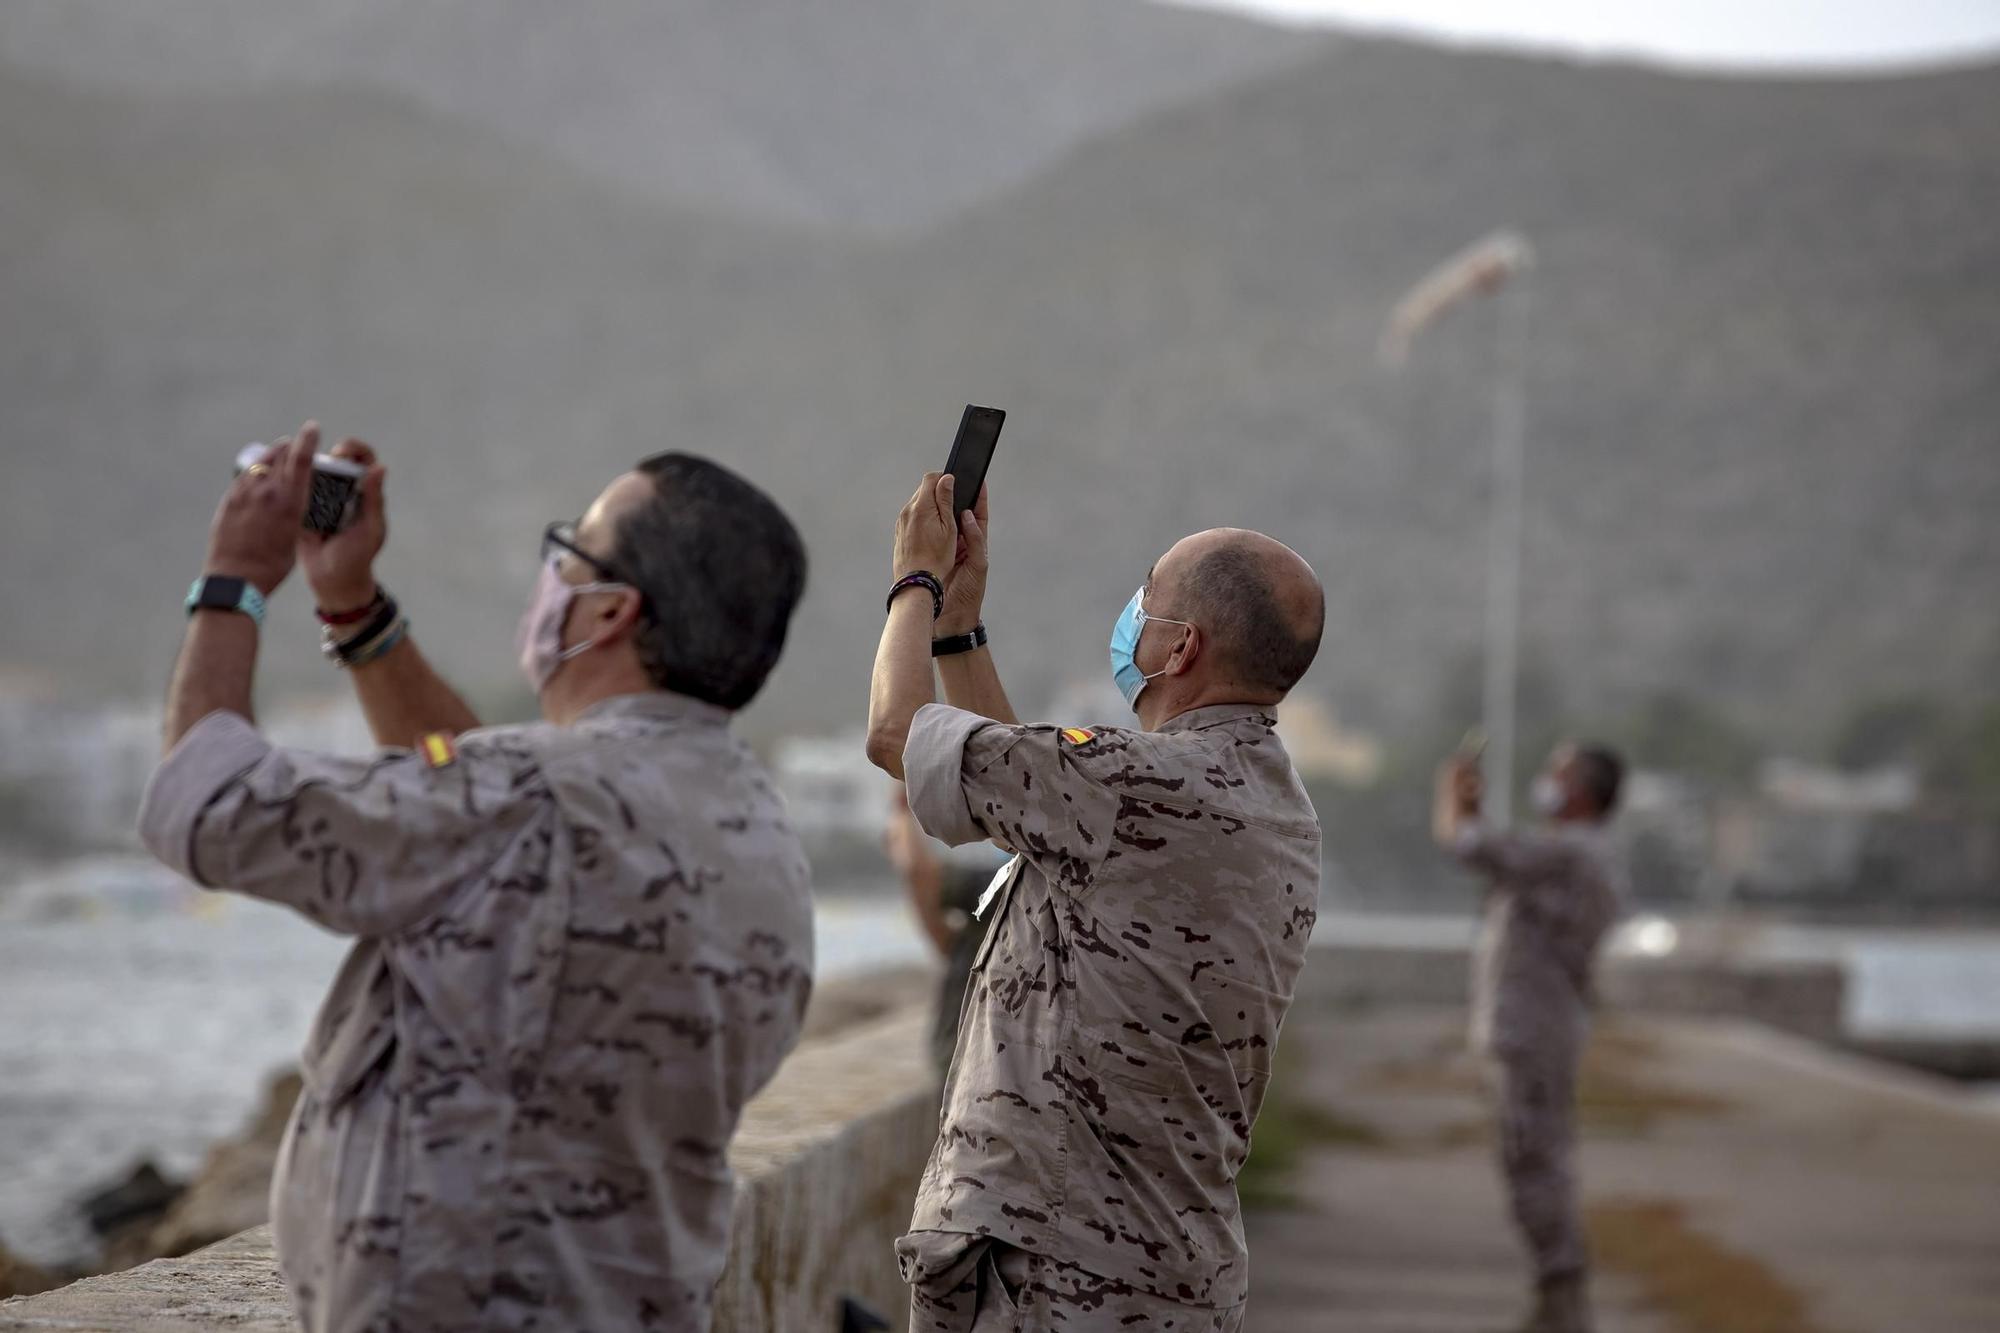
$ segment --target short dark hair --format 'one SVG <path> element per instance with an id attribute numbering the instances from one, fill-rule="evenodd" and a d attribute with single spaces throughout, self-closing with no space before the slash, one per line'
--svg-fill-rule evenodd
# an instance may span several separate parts
<path id="1" fill-rule="evenodd" d="M 721 465 L 690 454 L 669 451 L 643 460 L 634 469 L 652 482 L 653 494 L 616 524 L 613 562 L 647 597 L 651 614 L 643 620 L 634 641 L 642 666 L 655 686 L 735 710 L 754 699 L 781 655 L 791 617 L 805 586 L 808 559 L 799 533 L 780 507 L 758 487 Z"/>
<path id="2" fill-rule="evenodd" d="M 1323 602 L 1308 632 L 1303 633 L 1286 613 L 1273 590 L 1265 561 L 1239 545 L 1220 545 L 1198 557 L 1182 581 L 1175 598 L 1176 614 L 1197 624 L 1239 682 L 1248 686 L 1287 694 L 1300 680 L 1315 659 L 1323 627 Z"/>
<path id="3" fill-rule="evenodd" d="M 1591 799 L 1600 818 L 1607 818 L 1615 811 L 1623 784 L 1626 768 L 1625 761 L 1613 748 L 1600 743 L 1586 742 L 1575 745 L 1575 756 L 1579 781 Z"/>

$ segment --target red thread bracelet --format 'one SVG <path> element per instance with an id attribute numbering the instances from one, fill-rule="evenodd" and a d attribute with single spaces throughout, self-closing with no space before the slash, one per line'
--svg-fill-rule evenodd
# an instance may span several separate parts
<path id="1" fill-rule="evenodd" d="M 315 614 L 320 623 L 330 626 L 343 626 L 361 623 L 368 620 L 376 614 L 387 599 L 386 591 L 377 585 L 374 596 L 366 605 L 356 610 L 332 613 L 316 607 Z"/>

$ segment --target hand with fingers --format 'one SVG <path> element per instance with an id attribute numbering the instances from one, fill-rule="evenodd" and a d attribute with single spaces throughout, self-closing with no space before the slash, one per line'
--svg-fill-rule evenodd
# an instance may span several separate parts
<path id="1" fill-rule="evenodd" d="M 1437 776 L 1437 786 L 1441 799 L 1463 816 L 1474 817 L 1479 813 L 1483 802 L 1484 782 L 1478 755 L 1461 752 L 1453 755 L 1441 764 Z"/>
<path id="2" fill-rule="evenodd" d="M 953 566 L 958 534 L 953 505 L 953 478 L 947 473 L 929 472 L 898 516 L 892 559 L 893 572 L 897 578 L 919 571 L 928 572 L 941 581 Z"/>
<path id="3" fill-rule="evenodd" d="M 942 636 L 969 634 L 980 622 L 988 571 L 989 488 L 982 485 L 974 508 L 958 514 L 958 533 L 954 558 L 949 572 L 942 574 L 945 587 L 943 610 L 936 623 L 935 634 Z"/>
<path id="4" fill-rule="evenodd" d="M 310 495 L 312 461 L 320 433 L 316 423 L 307 422 L 295 440 L 282 442 L 238 477 L 225 494 L 212 522 L 205 573 L 241 577 L 268 596 L 286 579 L 296 559 L 296 540 Z"/>
<path id="5" fill-rule="evenodd" d="M 303 529 L 298 535 L 297 550 L 318 608 L 328 613 L 344 613 L 368 606 L 378 592 L 373 565 L 386 541 L 387 527 L 383 493 L 386 469 L 371 446 L 355 438 L 346 438 L 331 451 L 333 456 L 362 465 L 367 470 L 359 485 L 360 503 L 355 519 L 333 535 Z"/>

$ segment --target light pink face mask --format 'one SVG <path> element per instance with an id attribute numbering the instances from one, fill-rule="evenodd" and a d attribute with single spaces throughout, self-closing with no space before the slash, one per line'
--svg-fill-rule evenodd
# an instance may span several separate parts
<path id="1" fill-rule="evenodd" d="M 596 646 L 596 640 L 586 640 L 565 650 L 561 641 L 574 597 L 592 592 L 622 589 L 630 585 L 617 582 L 568 583 L 559 576 L 559 557 L 552 557 L 542 566 L 531 602 L 517 629 L 517 652 L 521 673 L 539 696 L 564 663 Z"/>

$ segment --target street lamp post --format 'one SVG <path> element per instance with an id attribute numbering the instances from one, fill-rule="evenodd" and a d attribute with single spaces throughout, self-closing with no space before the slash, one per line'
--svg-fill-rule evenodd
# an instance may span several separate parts
<path id="1" fill-rule="evenodd" d="M 1521 563 L 1523 528 L 1526 346 L 1531 297 L 1532 248 L 1520 234 L 1504 231 L 1491 234 L 1440 265 L 1408 291 L 1394 309 L 1380 341 L 1384 362 L 1400 367 L 1415 336 L 1453 306 L 1478 295 L 1493 294 L 1497 299 L 1495 367 L 1492 407 L 1488 545 L 1482 690 L 1482 720 L 1496 778 L 1488 794 L 1487 811 L 1496 826 L 1510 825 L 1515 763 Z"/>

